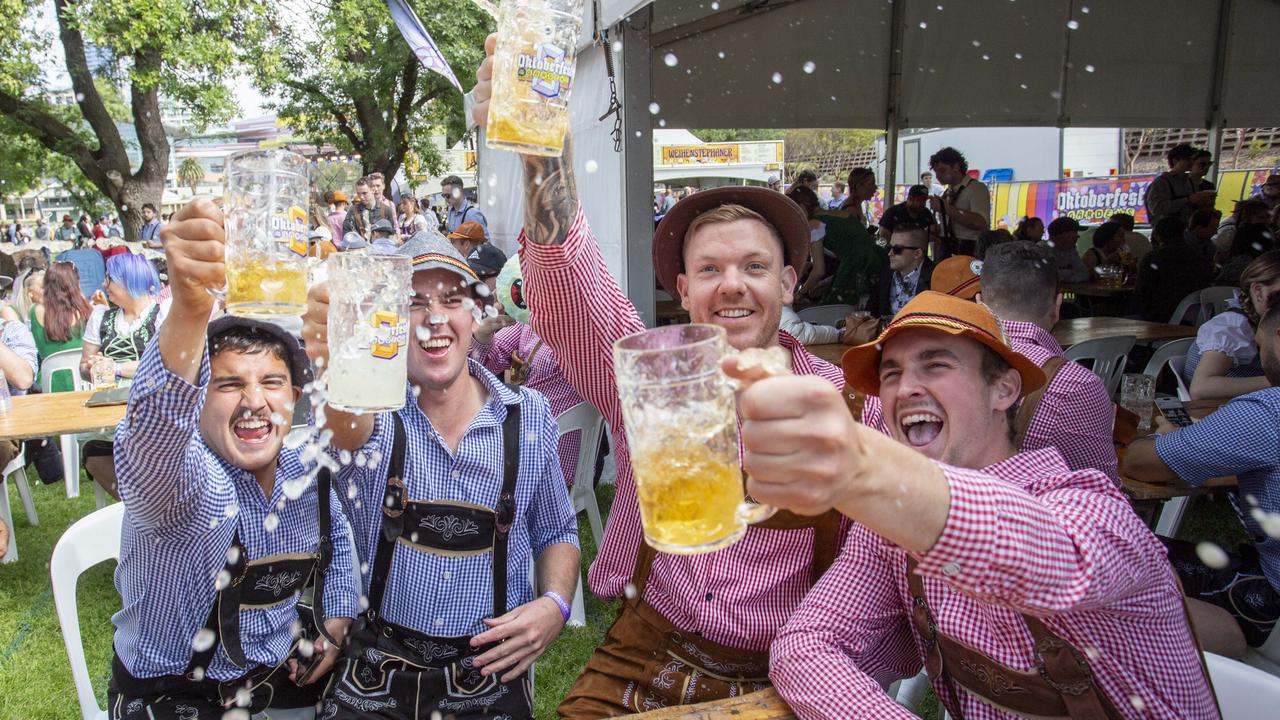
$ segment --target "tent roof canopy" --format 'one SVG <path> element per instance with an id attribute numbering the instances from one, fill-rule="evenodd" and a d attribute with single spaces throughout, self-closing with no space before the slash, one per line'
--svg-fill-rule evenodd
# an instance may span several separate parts
<path id="1" fill-rule="evenodd" d="M 667 127 L 888 127 L 896 98 L 897 127 L 1021 126 L 1206 127 L 1214 123 L 1216 105 L 1221 127 L 1273 126 L 1280 112 L 1280 96 L 1275 93 L 1274 29 L 1280 26 L 1280 0 L 717 0 L 654 0 L 651 33 L 653 98 Z M 601 16 L 611 24 L 649 3 L 640 0 L 601 0 Z M 900 47 L 900 91 L 893 95 L 893 47 Z"/>

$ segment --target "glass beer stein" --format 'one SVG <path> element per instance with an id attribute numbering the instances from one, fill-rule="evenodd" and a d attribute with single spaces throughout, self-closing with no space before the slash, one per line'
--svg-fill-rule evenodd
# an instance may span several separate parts
<path id="1" fill-rule="evenodd" d="M 748 524 L 768 519 L 775 508 L 745 501 L 744 480 L 740 466 L 735 387 L 720 369 L 720 361 L 730 352 L 724 329 L 709 324 L 668 325 L 622 338 L 614 344 L 615 371 L 646 542 L 659 551 L 677 554 L 707 553 L 733 544 L 744 535 Z"/>

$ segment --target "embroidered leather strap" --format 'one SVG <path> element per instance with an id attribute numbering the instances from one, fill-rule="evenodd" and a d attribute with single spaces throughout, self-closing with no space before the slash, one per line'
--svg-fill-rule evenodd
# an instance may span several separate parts
<path id="1" fill-rule="evenodd" d="M 1027 432 L 1045 392 L 1064 364 L 1069 361 L 1060 355 L 1049 359 L 1042 367 L 1046 380 L 1042 386 L 1024 397 L 1016 415 L 1014 447 L 1021 448 Z"/>

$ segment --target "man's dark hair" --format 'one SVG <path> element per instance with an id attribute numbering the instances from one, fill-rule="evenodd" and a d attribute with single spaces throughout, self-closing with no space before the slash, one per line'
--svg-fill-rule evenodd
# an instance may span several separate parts
<path id="1" fill-rule="evenodd" d="M 986 385 L 993 385 L 1003 377 L 1012 367 L 1005 359 L 992 349 L 979 343 L 982 351 L 981 370 Z M 1020 403 L 1015 401 L 1006 411 L 1006 419 L 1008 427 L 1008 438 L 1012 443 L 1016 438 L 1016 421 Z"/>
<path id="2" fill-rule="evenodd" d="M 444 186 L 448 185 L 455 186 L 461 189 L 465 186 L 463 182 L 457 175 L 451 175 L 441 179 L 441 185 Z"/>
<path id="3" fill-rule="evenodd" d="M 1233 209 L 1233 216 L 1239 220 L 1249 215 L 1256 214 L 1269 213 L 1271 209 L 1260 197 L 1252 197 L 1244 200 L 1237 201 Z"/>
<path id="4" fill-rule="evenodd" d="M 1153 226 L 1152 233 L 1153 245 L 1157 237 L 1162 243 L 1177 242 L 1181 241 L 1185 227 L 1179 217 L 1175 215 L 1171 215 L 1162 218 Z M 1195 214 L 1191 217 L 1194 224 Z"/>
<path id="5" fill-rule="evenodd" d="M 157 213 L 157 207 L 152 203 L 144 203 L 142 207 L 143 211 L 144 210 L 150 209 L 153 213 Z"/>
<path id="6" fill-rule="evenodd" d="M 1046 229 L 1050 238 L 1063 234 L 1070 231 L 1079 231 L 1079 224 L 1073 219 L 1067 216 L 1060 216 L 1049 223 Z"/>
<path id="7" fill-rule="evenodd" d="M 794 183 L 803 183 L 817 181 L 818 177 L 814 171 L 806 169 L 799 172 L 796 177 Z"/>
<path id="8" fill-rule="evenodd" d="M 255 354 L 267 352 L 283 362 L 285 366 L 290 372 L 290 381 L 293 385 L 289 351 L 280 340 L 256 328 L 242 327 L 232 327 L 212 337 L 209 342 L 209 353 L 210 359 L 226 351 L 232 351 L 244 354 Z"/>
<path id="9" fill-rule="evenodd" d="M 1276 291 L 1267 296 L 1265 305 L 1267 309 L 1262 315 L 1259 321 L 1258 329 L 1269 336 L 1280 329 L 1280 291 Z"/>
<path id="10" fill-rule="evenodd" d="M 981 276 L 982 299 L 996 314 L 1012 320 L 1031 320 L 1045 317 L 1051 309 L 1057 293 L 1058 277 L 1057 265 L 1051 249 L 1044 245 L 1025 242 L 1011 242 L 989 248 L 985 256 Z"/>
<path id="11" fill-rule="evenodd" d="M 820 207 L 819 199 L 816 192 L 798 180 L 786 193 L 786 196 L 795 202 L 805 213 L 807 218 L 812 218 L 814 214 Z"/>
<path id="12" fill-rule="evenodd" d="M 1133 231 L 1135 222 L 1134 216 L 1128 213 L 1118 212 L 1112 214 L 1108 219 L 1108 221 L 1118 223 L 1127 232 Z"/>
<path id="13" fill-rule="evenodd" d="M 929 159 L 929 166 L 931 169 L 940 164 L 953 165 L 958 165 L 961 173 L 967 173 L 968 169 L 968 164 L 964 155 L 960 152 L 952 147 L 948 146 L 941 149 L 934 153 Z"/>
<path id="14" fill-rule="evenodd" d="M 1103 248 L 1113 240 L 1122 232 L 1122 227 L 1117 223 L 1109 221 L 1099 226 L 1094 232 L 1092 236 L 1092 245 L 1096 248 Z"/>
<path id="15" fill-rule="evenodd" d="M 1201 148 L 1195 150 L 1192 156 L 1192 159 L 1195 160 L 1205 157 L 1212 158 L 1212 153 L 1206 149 Z"/>
<path id="16" fill-rule="evenodd" d="M 1247 256 L 1255 259 L 1275 247 L 1273 235 L 1265 225 L 1253 224 L 1245 224 L 1237 227 L 1234 234 L 1228 257 Z"/>
<path id="17" fill-rule="evenodd" d="M 1212 209 L 1199 209 L 1192 213 L 1189 220 L 1188 228 L 1198 228 L 1212 225 L 1216 227 L 1220 219 L 1220 215 L 1219 211 Z M 1166 219 L 1178 219 L 1175 217 L 1171 217 Z"/>
<path id="18" fill-rule="evenodd" d="M 987 253 L 994 247 L 1003 244 L 1013 242 L 1017 240 L 1007 229 L 999 228 L 1001 229 L 988 230 L 982 233 L 976 243 L 975 256 L 978 259 L 984 259 Z"/>
<path id="19" fill-rule="evenodd" d="M 1183 143 L 1174 146 L 1167 151 L 1166 158 L 1167 162 L 1171 165 L 1182 160 L 1190 159 L 1194 158 L 1196 151 L 1190 144 Z"/>

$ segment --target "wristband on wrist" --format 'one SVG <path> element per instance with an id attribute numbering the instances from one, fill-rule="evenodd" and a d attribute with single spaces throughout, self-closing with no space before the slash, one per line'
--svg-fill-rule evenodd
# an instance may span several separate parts
<path id="1" fill-rule="evenodd" d="M 560 609 L 564 622 L 568 623 L 571 613 L 571 607 L 559 593 L 553 590 L 549 590 L 543 593 L 542 597 L 546 597 L 552 600 Z"/>

